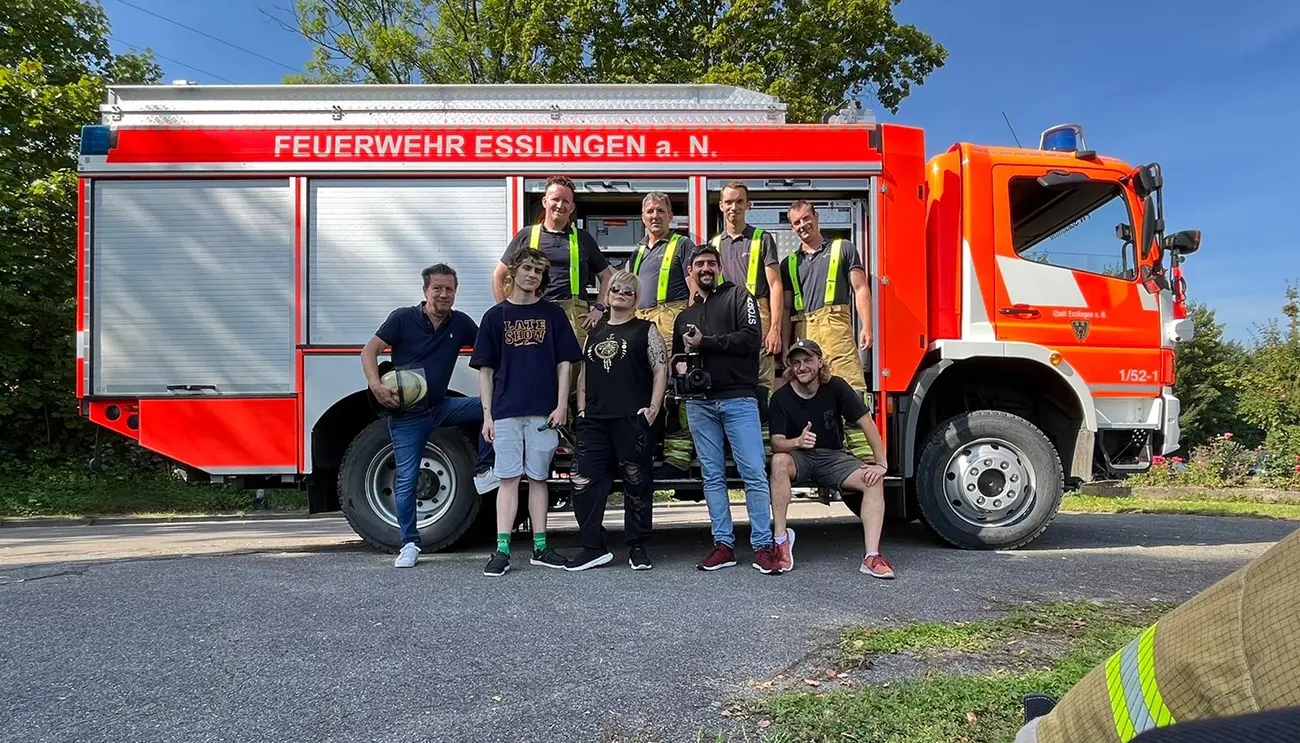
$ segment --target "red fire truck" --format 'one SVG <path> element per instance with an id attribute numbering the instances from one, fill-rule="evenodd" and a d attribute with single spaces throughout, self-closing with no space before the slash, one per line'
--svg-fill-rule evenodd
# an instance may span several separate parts
<path id="1" fill-rule="evenodd" d="M 650 190 L 670 194 L 677 228 L 700 243 L 722 230 L 719 189 L 733 178 L 749 184 L 752 224 L 776 233 L 783 257 L 796 246 L 785 211 L 794 198 L 815 203 L 827 238 L 848 237 L 861 249 L 872 292 L 874 346 L 862 355 L 871 404 L 888 449 L 888 513 L 921 520 L 947 541 L 962 548 L 1015 548 L 1044 531 L 1069 485 L 1142 468 L 1179 445 L 1179 403 L 1172 393 L 1175 343 L 1191 338 L 1179 263 L 1200 245 L 1195 230 L 1165 236 L 1160 167 L 1128 165 L 1088 150 L 1077 125 L 1049 129 L 1034 150 L 959 144 L 927 161 L 921 129 L 875 122 L 867 111 L 850 107 L 819 125 L 787 125 L 780 100 L 726 86 L 206 86 L 180 85 L 110 87 L 101 124 L 84 127 L 80 154 L 76 389 L 83 415 L 205 476 L 245 486 L 305 486 L 313 512 L 341 509 L 367 543 L 390 550 L 399 546 L 392 496 L 393 463 L 385 425 L 368 406 L 358 352 L 391 309 L 421 300 L 420 269 L 444 261 L 460 272 L 457 307 L 477 319 L 492 304 L 491 275 L 510 236 L 537 217 L 546 176 L 562 172 L 577 182 L 577 221 L 618 265 L 642 236 L 639 201 Z M 445 549 L 493 521 L 493 507 L 472 485 L 474 430 L 439 430 L 427 443 L 417 515 L 426 550 Z M 477 395 L 466 348 L 448 393 Z M 567 451 L 558 452 L 552 486 L 558 505 L 567 500 Z M 699 470 L 658 487 L 699 498 Z"/>

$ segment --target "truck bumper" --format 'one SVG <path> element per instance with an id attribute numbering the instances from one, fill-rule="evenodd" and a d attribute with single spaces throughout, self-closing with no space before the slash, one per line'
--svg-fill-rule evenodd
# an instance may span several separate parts
<path id="1" fill-rule="evenodd" d="M 1173 395 L 1171 388 L 1164 388 L 1161 397 L 1163 416 L 1161 429 L 1162 441 L 1159 454 L 1168 454 L 1177 450 L 1180 446 L 1181 429 L 1179 423 L 1181 408 L 1179 399 Z"/>

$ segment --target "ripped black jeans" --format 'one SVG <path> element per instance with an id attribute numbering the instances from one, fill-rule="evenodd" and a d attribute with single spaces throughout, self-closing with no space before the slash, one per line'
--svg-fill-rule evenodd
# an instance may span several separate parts
<path id="1" fill-rule="evenodd" d="M 571 477 L 575 515 L 581 530 L 581 547 L 599 550 L 606 549 L 606 534 L 603 524 L 607 504 L 615 475 L 621 471 L 624 484 L 625 541 L 629 547 L 639 545 L 649 538 L 652 530 L 653 485 L 652 481 L 654 438 L 644 416 L 636 415 L 630 418 L 594 419 L 582 417 L 577 420 L 576 434 L 577 444 Z"/>

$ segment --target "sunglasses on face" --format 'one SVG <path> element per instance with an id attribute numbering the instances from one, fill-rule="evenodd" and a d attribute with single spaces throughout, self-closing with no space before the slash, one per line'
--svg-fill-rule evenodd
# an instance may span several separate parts
<path id="1" fill-rule="evenodd" d="M 613 293 L 626 296 L 635 296 L 637 289 L 631 286 L 614 285 L 610 287 L 610 291 Z"/>

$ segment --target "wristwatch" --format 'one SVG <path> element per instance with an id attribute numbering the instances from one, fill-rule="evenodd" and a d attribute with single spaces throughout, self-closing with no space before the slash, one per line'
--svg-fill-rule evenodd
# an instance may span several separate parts
<path id="1" fill-rule="evenodd" d="M 593 305 L 592 308 L 603 315 L 607 310 L 606 306 L 598 302 Z"/>

